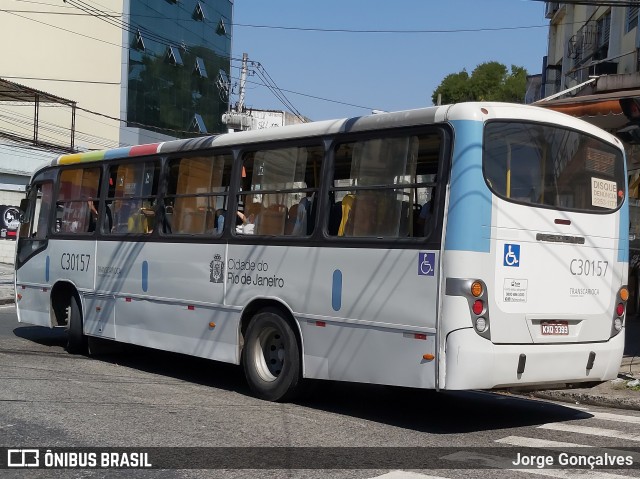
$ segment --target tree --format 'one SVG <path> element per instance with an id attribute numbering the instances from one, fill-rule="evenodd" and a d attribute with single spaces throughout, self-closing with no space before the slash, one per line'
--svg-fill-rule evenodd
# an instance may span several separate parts
<path id="1" fill-rule="evenodd" d="M 482 63 L 476 67 L 470 75 L 464 69 L 460 72 L 447 75 L 433 93 L 432 99 L 435 105 L 440 94 L 442 104 L 455 103 L 465 101 L 500 101 L 522 103 L 525 97 L 527 72 L 525 68 L 512 65 L 510 73 L 505 65 L 495 61 Z"/>

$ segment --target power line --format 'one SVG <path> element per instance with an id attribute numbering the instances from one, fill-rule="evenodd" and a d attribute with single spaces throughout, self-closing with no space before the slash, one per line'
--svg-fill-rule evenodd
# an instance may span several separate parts
<path id="1" fill-rule="evenodd" d="M 640 0 L 607 0 L 604 1 L 600 0 L 566 0 L 560 3 L 576 5 L 599 6 L 609 6 L 613 7 L 618 6 L 622 7 L 629 6 L 640 6 Z M 528 1 L 542 2 L 546 2 L 546 0 L 530 0 Z"/>
<path id="2" fill-rule="evenodd" d="M 540 25 L 519 26 L 509 27 L 490 27 L 476 28 L 454 29 L 358 29 L 336 28 L 302 27 L 294 27 L 271 25 L 245 24 L 233 23 L 233 26 L 252 28 L 315 32 L 330 33 L 387 34 L 413 34 L 468 33 L 503 31 L 543 28 L 547 28 L 548 24 Z"/>

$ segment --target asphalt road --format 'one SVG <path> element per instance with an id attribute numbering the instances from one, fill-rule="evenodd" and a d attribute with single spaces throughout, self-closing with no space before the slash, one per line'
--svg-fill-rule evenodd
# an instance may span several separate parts
<path id="1" fill-rule="evenodd" d="M 85 447 L 190 447 L 306 447 L 307 469 L 265 470 L 256 462 L 255 469 L 161 470 L 148 471 L 102 470 L 0 470 L 0 477 L 244 477 L 412 478 L 439 477 L 443 478 L 582 477 L 640 477 L 640 468 L 599 471 L 538 469 L 522 471 L 482 468 L 511 451 L 509 445 L 536 447 L 587 445 L 610 451 L 639 444 L 640 413 L 610 409 L 566 405 L 481 392 L 439 393 L 369 385 L 315 382 L 304 397 L 290 404 L 269 403 L 251 397 L 240 367 L 130 346 L 116 353 L 97 358 L 67 355 L 64 331 L 18 324 L 13 305 L 0 307 L 0 447 L 40 448 Z M 362 464 L 374 464 L 393 448 L 402 458 L 418 447 L 447 449 L 421 449 L 426 461 L 422 470 L 414 469 L 416 461 L 362 470 Z M 318 470 L 316 458 L 325 457 L 333 453 L 337 464 L 345 464 L 345 469 Z M 343 450 L 356 451 L 347 465 Z M 428 470 L 428 464 L 438 464 L 441 468 Z M 640 449 L 633 458 L 640 462 Z M 274 455 L 268 449 L 261 453 Z"/>

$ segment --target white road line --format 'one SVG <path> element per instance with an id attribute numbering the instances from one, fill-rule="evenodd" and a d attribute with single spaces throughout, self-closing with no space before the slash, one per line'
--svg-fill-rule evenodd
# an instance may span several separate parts
<path id="1" fill-rule="evenodd" d="M 425 475 L 423 474 L 401 470 L 397 470 L 381 475 L 369 479 L 449 479 L 444 477 L 440 476 Z"/>
<path id="2" fill-rule="evenodd" d="M 640 424 L 640 416 L 627 415 L 629 416 L 616 414 L 599 412 L 595 412 L 587 411 L 586 413 L 594 416 L 594 418 L 604 420 L 618 422 L 633 424 Z"/>
<path id="3" fill-rule="evenodd" d="M 639 442 L 640 440 L 640 434 L 631 434 L 615 430 L 602 428 L 560 423 L 549 423 L 538 426 L 538 428 L 558 431 L 569 432 L 594 436 L 598 436 L 610 438 L 616 438 Z"/>
<path id="4" fill-rule="evenodd" d="M 495 440 L 495 442 L 516 446 L 538 448 L 562 448 L 585 447 L 593 447 L 585 445 L 573 443 L 539 439 L 527 437 L 515 436 L 509 436 L 507 437 Z"/>
<path id="5" fill-rule="evenodd" d="M 606 452 L 611 455 L 626 456 L 631 456 L 636 463 L 640 463 L 640 453 L 631 452 L 627 451 L 608 448 L 597 447 L 581 444 L 525 437 L 517 436 L 509 436 L 495 441 L 496 442 L 514 446 L 535 448 L 542 449 L 553 449 L 557 451 L 560 448 L 592 448 L 595 454 L 602 454 Z"/>
<path id="6" fill-rule="evenodd" d="M 518 469 L 514 468 L 511 460 L 504 457 L 484 454 L 474 453 L 470 451 L 461 451 L 442 458 L 454 461 L 479 463 L 485 466 L 497 469 L 525 473 L 533 474 L 564 479 L 575 479 L 579 478 L 590 479 L 627 479 L 631 476 L 620 475 L 602 472 L 601 470 L 565 469 Z"/>

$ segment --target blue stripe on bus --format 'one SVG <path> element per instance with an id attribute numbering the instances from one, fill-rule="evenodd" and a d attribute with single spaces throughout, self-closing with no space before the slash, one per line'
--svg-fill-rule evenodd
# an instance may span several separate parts
<path id="1" fill-rule="evenodd" d="M 132 148 L 128 147 L 120 147 L 122 148 L 111 149 L 113 150 L 108 150 L 105 152 L 104 159 L 112 159 L 128 157 L 130 149 Z"/>
<path id="2" fill-rule="evenodd" d="M 147 293 L 148 287 L 148 263 L 147 261 L 143 261 L 142 266 L 142 290 Z"/>
<path id="3" fill-rule="evenodd" d="M 490 236 L 492 201 L 492 196 L 484 180 L 482 172 L 482 153 L 483 123 L 479 121 L 460 120 L 451 122 L 455 131 L 455 141 L 452 162 L 450 194 L 445 243 L 445 250 L 471 251 L 490 253 Z"/>
<path id="4" fill-rule="evenodd" d="M 45 282 L 47 283 L 49 282 L 50 272 L 50 258 L 47 254 L 45 264 Z"/>
<path id="5" fill-rule="evenodd" d="M 341 310 L 342 285 L 342 273 L 339 269 L 333 271 L 332 292 L 332 306 L 335 312 Z"/>
<path id="6" fill-rule="evenodd" d="M 629 243 L 629 217 L 628 200 L 627 198 L 620 209 L 619 230 L 619 235 L 618 254 L 617 261 L 620 262 L 628 263 L 629 259 L 629 251 L 628 247 Z"/>

